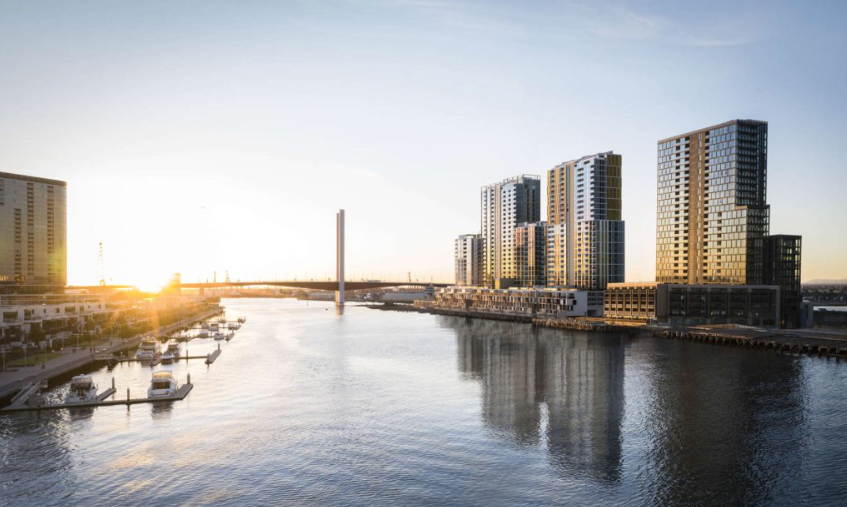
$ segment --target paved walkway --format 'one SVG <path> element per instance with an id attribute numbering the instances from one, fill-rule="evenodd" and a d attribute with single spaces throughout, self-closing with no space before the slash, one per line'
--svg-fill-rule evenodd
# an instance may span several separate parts
<path id="1" fill-rule="evenodd" d="M 54 358 L 41 365 L 25 367 L 18 367 L 16 371 L 0 372 L 0 400 L 18 390 L 27 383 L 51 378 L 84 366 L 92 361 L 95 353 L 114 353 L 129 347 L 137 346 L 140 342 L 142 334 L 132 338 L 124 339 L 115 337 L 106 338 L 92 348 L 85 347 L 75 351 L 73 346 L 65 346 L 65 352 L 62 356 Z M 197 316 L 186 319 L 160 329 L 160 334 L 167 334 L 181 327 L 212 316 L 218 314 L 220 310 L 211 310 Z"/>

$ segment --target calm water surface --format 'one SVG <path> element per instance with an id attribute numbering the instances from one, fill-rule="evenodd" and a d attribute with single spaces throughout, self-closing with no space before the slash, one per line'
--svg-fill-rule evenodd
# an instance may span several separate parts
<path id="1" fill-rule="evenodd" d="M 5 505 L 704 505 L 844 505 L 847 500 L 847 365 L 830 360 L 672 341 L 533 328 L 527 325 L 372 310 L 348 306 L 340 317 L 327 304 L 276 300 L 225 300 L 229 316 L 247 315 L 248 321 L 211 368 L 198 361 L 169 366 L 183 382 L 189 371 L 196 388 L 182 402 L 0 416 L 0 504 Z M 94 372 L 101 387 L 116 379 L 119 395 L 143 396 L 152 371 L 134 363 Z M 211 351 L 217 343 L 207 340 L 189 343 L 191 355 Z M 50 393 L 61 397 L 64 386 Z"/>

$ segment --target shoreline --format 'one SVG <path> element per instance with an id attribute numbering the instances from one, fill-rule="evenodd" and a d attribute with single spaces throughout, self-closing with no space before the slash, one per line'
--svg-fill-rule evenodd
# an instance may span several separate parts
<path id="1" fill-rule="evenodd" d="M 589 320 L 571 319 L 556 320 L 552 319 L 540 319 L 527 316 L 415 307 L 411 305 L 387 303 L 363 305 L 374 310 L 409 312 L 531 324 L 535 326 L 592 332 L 618 332 L 630 334 L 649 334 L 658 338 L 754 349 L 771 350 L 775 352 L 795 354 L 803 354 L 827 358 L 832 357 L 839 361 L 847 358 L 847 334 L 836 331 L 813 329 L 800 329 L 774 330 L 754 328 L 713 327 L 692 325 L 683 327 L 671 328 L 644 325 L 633 326 L 603 323 Z"/>
<path id="2" fill-rule="evenodd" d="M 50 361 L 59 361 L 59 364 L 43 369 L 36 367 L 27 367 L 33 369 L 30 375 L 7 382 L 0 386 L 0 406 L 4 405 L 6 400 L 12 397 L 24 386 L 31 382 L 49 381 L 54 378 L 91 364 L 95 362 L 95 356 L 101 354 L 112 354 L 138 346 L 143 335 L 147 333 L 123 340 L 118 338 L 112 338 L 119 340 L 117 344 L 93 352 L 87 351 L 82 353 L 70 354 L 64 357 L 56 358 Z M 167 334 L 175 330 L 219 314 L 223 307 L 218 307 L 152 331 L 156 334 Z M 4 380 L 4 374 L 0 373 L 0 381 Z"/>

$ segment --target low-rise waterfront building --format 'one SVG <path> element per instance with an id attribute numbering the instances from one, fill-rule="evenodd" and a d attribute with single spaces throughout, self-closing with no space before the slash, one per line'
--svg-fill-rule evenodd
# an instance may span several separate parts
<path id="1" fill-rule="evenodd" d="M 91 294 L 17 294 L 13 295 L 0 295 L 0 313 L 2 317 L 0 324 L 0 338 L 4 342 L 16 339 L 28 334 L 35 328 L 39 328 L 47 334 L 54 330 L 74 328 L 87 322 L 97 316 L 107 313 L 106 305 L 103 295 Z"/>
<path id="2" fill-rule="evenodd" d="M 603 292 L 573 289 L 537 288 L 521 288 L 493 289 L 481 287 L 448 287 L 435 292 L 432 302 L 426 305 L 431 308 L 472 313 L 486 313 L 537 318 L 559 318 L 588 316 L 599 317 L 603 316 Z"/>
<path id="3" fill-rule="evenodd" d="M 673 284 L 654 282 L 610 283 L 605 293 L 604 304 L 604 317 L 608 320 L 638 321 L 676 325 L 721 324 L 733 324 L 768 327 L 778 327 L 780 322 L 780 288 L 776 286 L 755 285 Z"/>

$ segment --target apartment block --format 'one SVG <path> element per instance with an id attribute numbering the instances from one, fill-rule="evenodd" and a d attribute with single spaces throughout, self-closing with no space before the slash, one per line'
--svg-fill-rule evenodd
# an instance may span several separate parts
<path id="1" fill-rule="evenodd" d="M 547 285 L 551 287 L 569 286 L 589 290 L 602 290 L 610 283 L 623 282 L 625 274 L 625 227 L 622 218 L 622 156 L 611 151 L 587 156 L 557 165 L 548 172 Z"/>
<path id="2" fill-rule="evenodd" d="M 455 284 L 459 286 L 476 286 L 481 284 L 480 274 L 482 249 L 482 240 L 478 234 L 465 234 L 459 236 L 454 243 Z"/>
<path id="3" fill-rule="evenodd" d="M 432 302 L 416 302 L 416 304 L 431 308 L 468 313 L 486 313 L 535 318 L 559 318 L 585 316 L 595 316 L 599 317 L 603 315 L 603 292 L 572 289 L 530 288 L 493 289 L 480 287 L 449 287 L 436 291 Z"/>
<path id="4" fill-rule="evenodd" d="M 517 226 L 514 233 L 515 259 L 517 270 L 517 277 L 515 281 L 515 286 L 522 287 L 546 287 L 547 251 L 547 243 L 546 222 L 535 222 L 533 223 L 522 223 Z"/>
<path id="5" fill-rule="evenodd" d="M 658 282 L 700 284 L 759 284 L 763 282 L 763 242 L 769 231 L 769 207 L 766 201 L 768 122 L 752 120 L 733 120 L 728 122 L 661 140 L 658 144 L 657 244 L 656 277 Z"/>
<path id="6" fill-rule="evenodd" d="M 15 285 L 65 286 L 67 281 L 67 246 L 66 183 L 61 181 L 0 172 L 0 284 Z"/>
<path id="7" fill-rule="evenodd" d="M 515 250 L 515 229 L 520 223 L 540 222 L 540 177 L 532 175 L 520 175 L 481 188 L 481 233 L 482 245 L 481 284 L 491 287 L 496 287 L 513 285 L 518 277 L 518 268 Z"/>

